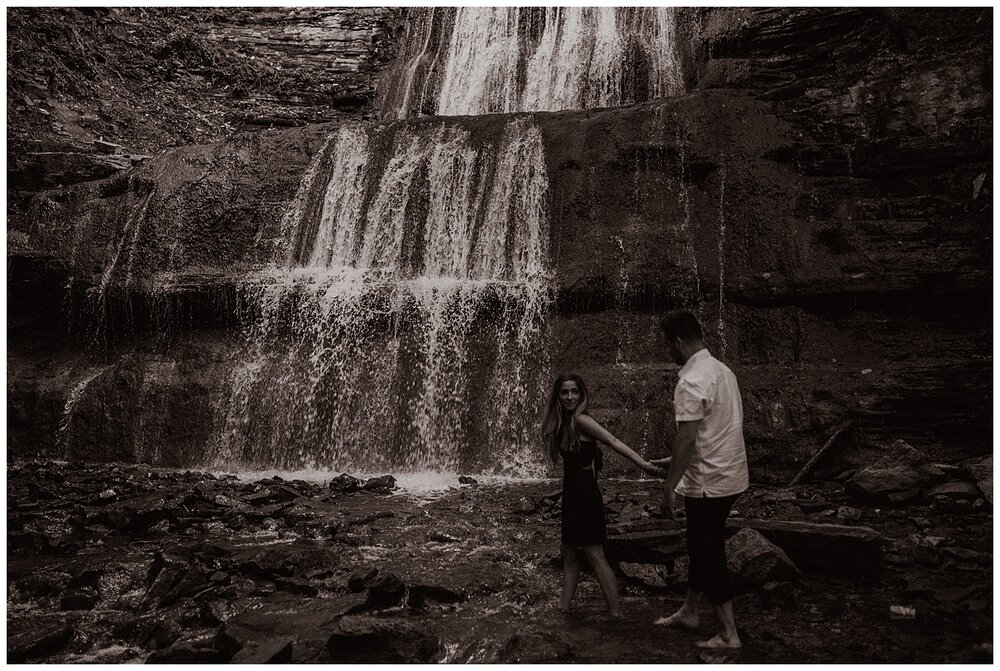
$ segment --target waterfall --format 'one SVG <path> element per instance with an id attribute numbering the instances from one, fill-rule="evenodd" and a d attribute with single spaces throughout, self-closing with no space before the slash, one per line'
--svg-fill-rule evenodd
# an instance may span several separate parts
<path id="1" fill-rule="evenodd" d="M 60 417 L 57 433 L 61 449 L 61 456 L 67 457 L 69 449 L 69 441 L 71 440 L 73 428 L 74 410 L 91 382 L 108 369 L 107 365 L 88 375 L 84 376 L 71 390 L 64 405 L 63 411 Z"/>
<path id="2" fill-rule="evenodd" d="M 688 142 L 685 137 L 681 125 L 676 126 L 676 143 L 678 147 L 681 178 L 680 184 L 684 215 L 680 222 L 679 227 L 685 239 L 691 264 L 691 268 L 695 283 L 692 299 L 697 299 L 701 294 L 700 274 L 692 229 L 691 203 L 692 199 L 688 178 L 689 168 L 687 158 L 687 150 Z M 663 121 L 662 114 L 660 118 L 662 125 Z"/>
<path id="3" fill-rule="evenodd" d="M 547 254 L 546 177 L 541 132 L 526 118 L 512 118 L 490 138 L 474 140 L 467 129 L 448 123 L 372 127 L 347 125 L 332 135 L 309 169 L 282 225 L 287 228 L 287 248 L 274 266 L 247 281 L 246 294 L 260 306 L 261 316 L 248 328 L 245 346 L 233 375 L 216 459 L 219 464 L 367 470 L 387 469 L 488 471 L 519 475 L 536 472 L 540 465 L 534 431 L 544 366 L 540 343 L 551 297 Z"/>
<path id="4" fill-rule="evenodd" d="M 681 93 L 683 88 L 673 8 L 555 7 L 533 9 L 510 7 L 462 7 L 453 10 L 448 35 L 443 9 L 411 11 L 399 84 L 388 91 L 382 103 L 386 116 L 404 118 L 429 113 L 440 115 L 468 115 L 620 106 Z M 427 98 L 434 98 L 433 109 L 427 109 Z"/>
<path id="5" fill-rule="evenodd" d="M 718 231 L 718 271 L 719 275 L 718 316 L 717 326 L 719 337 L 721 356 L 725 357 L 727 348 L 725 316 L 725 252 L 726 227 L 725 218 L 726 213 L 725 200 L 726 174 L 726 160 L 725 155 L 723 151 L 720 155 L 719 184 L 719 208 Z"/>
<path id="6" fill-rule="evenodd" d="M 106 335 L 109 316 L 109 293 L 112 288 L 115 275 L 120 273 L 122 253 L 127 250 L 127 259 L 125 263 L 124 278 L 119 287 L 127 299 L 127 293 L 131 287 L 136 254 L 139 249 L 139 239 L 149 205 L 156 192 L 152 191 L 141 197 L 140 201 L 129 209 L 129 213 L 124 225 L 121 237 L 109 262 L 102 274 L 100 285 L 91 291 L 96 292 L 95 322 L 92 330 L 94 342 L 100 342 Z M 129 201 L 134 202 L 138 195 L 129 195 Z M 67 292 L 72 286 L 72 280 L 67 287 Z"/>

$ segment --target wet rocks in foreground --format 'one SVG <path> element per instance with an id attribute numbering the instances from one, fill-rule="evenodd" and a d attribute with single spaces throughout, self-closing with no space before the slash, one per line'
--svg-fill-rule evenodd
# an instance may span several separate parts
<path id="1" fill-rule="evenodd" d="M 424 627 L 404 621 L 353 615 L 341 619 L 327 641 L 327 650 L 330 661 L 338 663 L 427 663 L 434 661 L 441 654 L 441 644 L 438 638 Z"/>
<path id="2" fill-rule="evenodd" d="M 602 480 L 609 503 L 607 555 L 620 576 L 626 621 L 621 627 L 602 624 L 603 598 L 591 572 L 585 572 L 572 614 L 559 614 L 559 495 L 550 482 L 467 485 L 428 495 L 366 489 L 365 481 L 342 475 L 335 485 L 271 478 L 248 483 L 234 477 L 136 466 L 27 462 L 10 464 L 8 478 L 8 657 L 11 661 L 196 663 L 331 662 L 682 662 L 694 659 L 690 642 L 682 636 L 667 639 L 650 623 L 682 599 L 687 586 L 683 523 L 658 517 L 658 488 L 636 481 Z M 992 604 L 992 547 L 983 530 L 992 524 L 991 506 L 969 501 L 962 468 L 937 465 L 943 475 L 906 508 L 861 502 L 835 482 L 779 488 L 756 487 L 742 496 L 729 522 L 732 568 L 743 591 L 736 602 L 739 622 L 748 635 L 738 661 L 830 660 L 835 639 L 838 659 L 861 662 L 965 659 L 990 635 Z M 934 649 L 901 645 L 899 625 L 934 638 Z M 913 609 L 916 618 L 886 627 L 891 605 Z M 840 633 L 828 640 L 814 636 L 819 624 Z M 968 511 L 940 504 L 943 499 L 966 503 Z"/>

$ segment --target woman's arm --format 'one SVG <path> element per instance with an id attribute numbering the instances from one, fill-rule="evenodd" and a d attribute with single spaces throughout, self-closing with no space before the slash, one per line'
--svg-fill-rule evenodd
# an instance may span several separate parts
<path id="1" fill-rule="evenodd" d="M 663 475 L 661 468 L 648 461 L 639 455 L 627 445 L 618 439 L 605 429 L 589 415 L 583 414 L 576 419 L 578 424 L 585 434 L 594 439 L 609 446 L 617 452 L 631 460 L 644 471 L 653 475 Z"/>

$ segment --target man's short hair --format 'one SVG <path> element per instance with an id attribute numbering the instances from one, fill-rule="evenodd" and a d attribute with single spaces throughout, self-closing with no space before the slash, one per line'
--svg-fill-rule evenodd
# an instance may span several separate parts
<path id="1" fill-rule="evenodd" d="M 703 339 L 702 329 L 696 317 L 692 312 L 685 310 L 676 310 L 667 313 L 660 323 L 660 327 L 668 340 L 673 340 L 675 337 L 685 341 L 694 341 Z"/>

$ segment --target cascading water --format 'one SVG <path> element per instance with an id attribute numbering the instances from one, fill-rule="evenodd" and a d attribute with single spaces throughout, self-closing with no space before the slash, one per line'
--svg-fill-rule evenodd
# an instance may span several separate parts
<path id="1" fill-rule="evenodd" d="M 719 274 L 718 321 L 717 326 L 720 343 L 720 353 L 725 356 L 727 348 L 725 325 L 725 284 L 726 278 L 725 269 L 725 249 L 726 227 L 725 219 L 726 213 L 725 191 L 726 185 L 726 158 L 724 152 L 720 156 L 719 185 L 719 208 L 718 231 L 718 260 Z"/>
<path id="2" fill-rule="evenodd" d="M 545 202 L 547 185 L 541 134 L 528 119 L 510 119 L 494 138 L 474 142 L 468 130 L 449 124 L 399 125 L 382 130 L 360 126 L 342 127 L 319 152 L 282 224 L 289 244 L 283 263 L 252 279 L 247 290 L 263 312 L 249 331 L 243 361 L 234 372 L 217 460 L 220 464 L 338 469 L 471 470 L 526 475 L 539 468 L 534 435 L 544 361 L 539 345 L 550 301 Z"/>
<path id="3" fill-rule="evenodd" d="M 72 434 L 75 408 L 86 391 L 91 382 L 103 373 L 108 367 L 102 367 L 85 377 L 76 384 L 70 392 L 64 405 L 63 411 L 61 415 L 57 434 L 59 438 L 62 457 L 66 456 L 68 451 L 67 444 Z"/>
<path id="4" fill-rule="evenodd" d="M 669 7 L 515 8 L 466 7 L 454 9 L 412 10 L 398 84 L 387 91 L 382 105 L 387 117 L 404 118 L 425 114 L 465 115 L 620 106 L 680 93 L 684 84 L 676 48 L 674 9 Z"/>

